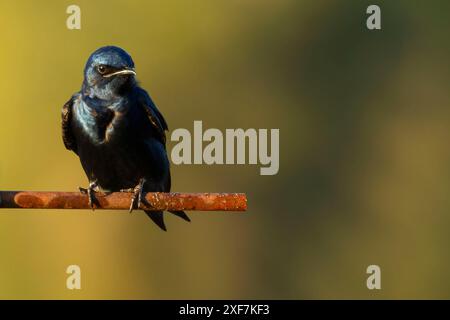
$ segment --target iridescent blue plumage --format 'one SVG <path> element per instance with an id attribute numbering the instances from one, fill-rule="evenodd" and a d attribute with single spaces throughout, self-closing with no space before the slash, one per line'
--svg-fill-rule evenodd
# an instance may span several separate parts
<path id="1" fill-rule="evenodd" d="M 90 188 L 84 189 L 89 195 L 93 204 L 96 198 L 92 194 L 97 186 L 106 191 L 134 190 L 134 197 L 130 209 L 138 207 L 139 203 L 144 201 L 143 192 L 169 192 L 171 186 L 170 169 L 165 146 L 166 140 L 165 132 L 168 128 L 165 120 L 145 90 L 139 87 L 136 81 L 133 60 L 123 49 L 112 46 L 99 48 L 89 57 L 84 72 L 84 79 L 81 91 L 75 94 L 63 107 L 62 120 L 63 138 L 66 148 L 75 152 L 79 157 L 84 170 L 90 182 Z M 166 231 L 161 211 L 146 211 L 147 215 L 162 228 Z M 181 211 L 171 212 L 189 221 L 187 215 Z"/>

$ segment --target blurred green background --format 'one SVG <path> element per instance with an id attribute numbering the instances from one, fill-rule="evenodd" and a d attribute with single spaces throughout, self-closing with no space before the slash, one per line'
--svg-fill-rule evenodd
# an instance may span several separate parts
<path id="1" fill-rule="evenodd" d="M 382 9 L 382 31 L 366 30 L 366 8 L 372 1 L 229 0 L 225 1 L 76 1 L 4 1 L 0 2 L 1 65 L 0 90 L 0 190 L 74 190 L 88 183 L 76 156 L 62 147 L 59 110 L 72 93 L 80 89 L 84 64 L 90 53 L 100 46 L 112 44 L 123 47 L 133 56 L 142 86 L 148 90 L 172 128 L 192 128 L 193 120 L 203 120 L 203 128 L 280 128 L 280 170 L 277 176 L 259 176 L 259 166 L 207 166 L 191 165 L 173 166 L 173 190 L 189 192 L 247 192 L 250 206 L 247 214 L 191 212 L 191 225 L 171 215 L 166 218 L 169 232 L 161 232 L 143 213 L 127 214 L 117 212 L 4 210 L 0 211 L 0 298 L 66 298 L 231 299 L 262 298 L 281 299 L 328 298 L 450 298 L 450 196 L 450 111 L 449 82 L 450 78 L 449 1 L 375 1 Z M 66 266 L 77 263 L 82 269 L 82 290 L 66 290 Z M 382 291 L 366 289 L 366 267 L 372 263 L 382 267 Z M 66 29 L 66 6 L 75 3 L 81 7 L 82 30 Z"/>

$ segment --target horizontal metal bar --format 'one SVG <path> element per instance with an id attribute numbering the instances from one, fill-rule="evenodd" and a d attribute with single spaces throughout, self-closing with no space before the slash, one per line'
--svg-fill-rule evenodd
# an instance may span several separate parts
<path id="1" fill-rule="evenodd" d="M 145 198 L 152 207 L 142 206 L 138 209 L 149 210 L 167 210 L 206 211 L 247 211 L 247 199 L 245 194 L 241 193 L 154 193 L 150 192 L 145 194 Z M 0 208 L 18 209 L 91 209 L 88 200 L 88 196 L 79 192 L 53 192 L 31 191 L 0 191 Z M 117 192 L 108 194 L 96 192 L 94 197 L 98 200 L 95 209 L 129 210 L 132 196 L 131 192 Z"/>

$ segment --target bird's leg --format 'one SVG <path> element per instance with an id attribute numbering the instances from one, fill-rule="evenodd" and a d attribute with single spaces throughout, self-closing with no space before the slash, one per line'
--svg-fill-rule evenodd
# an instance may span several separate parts
<path id="1" fill-rule="evenodd" d="M 98 185 L 97 181 L 92 181 L 89 183 L 89 187 L 87 189 L 85 188 L 79 187 L 80 192 L 88 195 L 89 205 L 92 209 L 93 210 L 95 210 L 95 206 L 99 207 L 99 203 L 95 196 L 96 189 L 98 189 Z"/>
<path id="2" fill-rule="evenodd" d="M 147 204 L 147 202 L 144 197 L 143 194 L 144 193 L 143 188 L 146 181 L 143 177 L 141 180 L 140 178 L 139 184 L 133 189 L 130 191 L 134 193 L 133 194 L 129 210 L 130 214 L 133 210 L 133 209 L 137 209 L 140 207 L 141 203 Z"/>

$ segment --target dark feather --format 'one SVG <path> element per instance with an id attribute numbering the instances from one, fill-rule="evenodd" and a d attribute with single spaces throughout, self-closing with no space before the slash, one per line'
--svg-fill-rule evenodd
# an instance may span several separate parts
<path id="1" fill-rule="evenodd" d="M 184 211 L 168 211 L 171 213 L 179 217 L 188 222 L 191 222 L 190 218 L 187 215 Z"/>
<path id="2" fill-rule="evenodd" d="M 153 128 L 154 128 L 161 143 L 165 146 L 166 142 L 166 136 L 165 132 L 168 128 L 167 124 L 164 118 L 155 105 L 150 97 L 146 91 L 139 87 L 137 87 L 139 98 L 138 97 L 139 104 L 143 107 L 146 114 Z"/>
<path id="3" fill-rule="evenodd" d="M 74 151 L 77 155 L 77 147 L 76 140 L 71 127 L 72 123 L 73 96 L 70 100 L 65 103 L 62 109 L 62 135 L 64 144 L 66 148 L 66 149 Z"/>
<path id="4" fill-rule="evenodd" d="M 159 226 L 162 230 L 167 231 L 164 221 L 163 216 L 163 212 L 161 211 L 145 211 L 145 212 L 149 218 L 151 218 L 154 223 Z"/>

